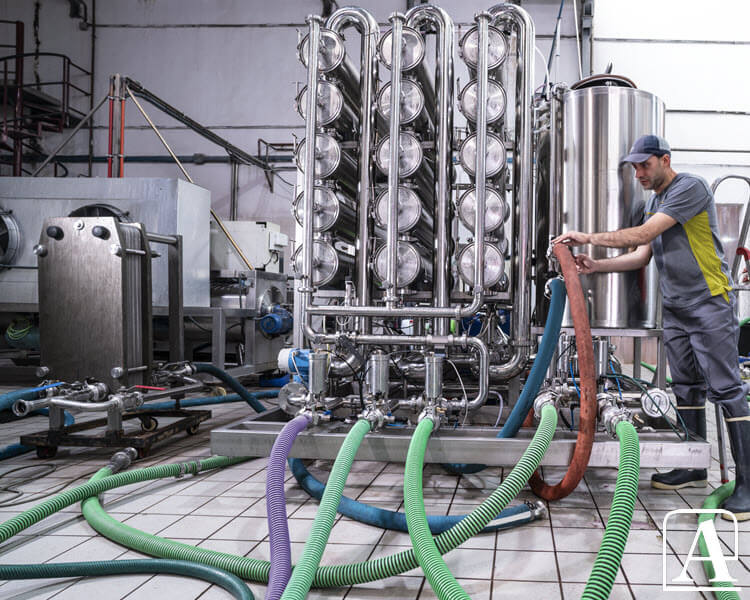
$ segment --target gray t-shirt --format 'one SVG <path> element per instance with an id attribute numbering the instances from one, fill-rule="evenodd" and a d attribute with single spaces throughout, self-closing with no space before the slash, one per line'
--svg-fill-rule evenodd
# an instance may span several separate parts
<path id="1" fill-rule="evenodd" d="M 656 212 L 661 212 L 675 219 L 678 223 L 665 231 L 651 242 L 653 254 L 660 273 L 660 286 L 666 306 L 688 306 L 720 294 L 726 295 L 732 288 L 728 267 L 719 236 L 714 198 L 709 186 L 703 178 L 681 172 L 661 194 L 653 194 L 646 204 L 646 220 Z"/>

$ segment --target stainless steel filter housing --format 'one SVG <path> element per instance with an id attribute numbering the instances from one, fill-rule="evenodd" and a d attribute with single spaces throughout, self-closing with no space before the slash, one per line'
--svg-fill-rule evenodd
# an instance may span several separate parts
<path id="1" fill-rule="evenodd" d="M 496 244 L 485 242 L 484 249 L 484 283 L 489 288 L 493 287 L 500 282 L 504 274 L 505 263 L 503 254 Z M 461 279 L 468 285 L 473 285 L 474 281 L 474 265 L 475 255 L 474 244 L 473 242 L 463 247 L 458 254 L 457 261 L 458 273 Z"/>
<path id="2" fill-rule="evenodd" d="M 320 80 L 318 84 L 317 97 L 316 125 L 322 127 L 330 124 L 337 120 L 341 115 L 344 108 L 344 98 L 342 92 L 337 86 L 330 82 L 325 80 Z M 307 86 L 304 86 L 296 98 L 296 109 L 299 115 L 304 119 L 306 118 L 305 112 L 306 106 Z"/>
<path id="3" fill-rule="evenodd" d="M 493 79 L 488 79 L 487 98 L 487 123 L 490 124 L 494 123 L 502 118 L 505 112 L 507 99 L 505 92 L 499 83 Z M 459 97 L 459 107 L 461 111 L 468 120 L 472 122 L 476 122 L 477 108 L 477 99 L 478 87 L 477 80 L 473 79 L 461 91 Z"/>
<path id="4" fill-rule="evenodd" d="M 332 71 L 341 65 L 344 61 L 346 55 L 346 51 L 343 40 L 339 34 L 329 29 L 321 29 L 320 34 L 320 40 L 318 64 L 319 71 L 326 72 Z M 307 34 L 301 41 L 298 47 L 298 56 L 303 65 L 307 68 L 308 42 L 309 37 Z"/>
<path id="5" fill-rule="evenodd" d="M 350 233 L 347 237 L 353 237 L 355 225 L 356 214 L 351 201 L 342 194 L 327 186 L 315 186 L 313 206 L 313 230 L 318 233 L 331 230 L 335 226 Z M 304 221 L 304 203 L 302 191 L 293 202 L 293 212 L 297 222 L 302 226 Z"/>
<path id="6" fill-rule="evenodd" d="M 505 221 L 509 218 L 510 210 L 509 204 L 500 195 L 496 189 L 488 186 L 486 192 L 485 232 L 489 233 L 494 231 L 501 227 Z M 458 215 L 462 223 L 472 232 L 474 231 L 475 210 L 476 202 L 476 188 L 472 187 L 461 195 L 458 201 L 457 208 Z"/>
<path id="7" fill-rule="evenodd" d="M 508 53 L 508 44 L 506 38 L 500 30 L 494 27 L 490 26 L 488 32 L 488 69 L 491 70 L 495 69 L 503 63 Z M 459 42 L 459 51 L 462 58 L 467 65 L 472 69 L 476 70 L 478 62 L 478 32 L 477 27 L 471 27 Z"/>
<path id="8" fill-rule="evenodd" d="M 410 133 L 406 132 L 399 133 L 399 165 L 398 169 L 400 178 L 404 178 L 409 177 L 415 173 L 421 165 L 423 157 L 423 153 L 421 145 L 418 139 Z M 388 175 L 390 148 L 390 136 L 386 136 L 381 140 L 376 149 L 375 156 L 376 163 L 381 172 Z"/>
<path id="9" fill-rule="evenodd" d="M 356 176 L 356 164 L 353 158 L 348 154 L 343 152 L 339 143 L 334 136 L 324 133 L 316 133 L 315 154 L 315 178 L 320 179 L 324 179 L 330 177 L 340 170 L 348 175 L 350 181 L 352 176 Z M 296 156 L 296 162 L 299 169 L 304 172 L 304 160 L 306 144 L 306 140 L 304 138 L 297 147 Z"/>
<path id="10" fill-rule="evenodd" d="M 341 282 L 353 264 L 354 258 L 347 254 L 337 251 L 333 244 L 325 240 L 317 239 L 313 245 L 313 285 L 320 286 L 332 285 Z M 301 275 L 303 268 L 303 247 L 301 244 L 294 252 L 292 263 L 296 275 Z"/>
<path id="11" fill-rule="evenodd" d="M 416 192 L 411 188 L 404 186 L 399 186 L 398 203 L 398 232 L 408 232 L 415 227 L 419 221 L 422 214 L 422 204 Z M 374 214 L 377 224 L 383 228 L 387 227 L 388 217 L 388 202 L 389 196 L 388 189 L 384 189 L 378 196 L 375 202 L 375 210 Z"/>
<path id="12" fill-rule="evenodd" d="M 492 133 L 487 132 L 486 159 L 486 177 L 492 177 L 498 174 L 504 169 L 506 162 L 506 149 L 504 144 L 500 137 Z M 471 134 L 462 143 L 459 150 L 459 157 L 461 164 L 469 175 L 474 176 L 476 163 L 476 142 L 477 138 L 476 134 Z"/>
<path id="13" fill-rule="evenodd" d="M 412 70 L 420 64 L 424 58 L 425 54 L 425 42 L 423 36 L 413 28 L 404 26 L 402 32 L 401 71 L 407 71 Z M 382 36 L 378 48 L 378 55 L 381 62 L 389 69 L 391 64 L 392 46 L 392 30 L 390 30 Z"/>
<path id="14" fill-rule="evenodd" d="M 424 94 L 421 87 L 416 81 L 406 78 L 402 78 L 401 83 L 400 116 L 400 121 L 402 125 L 410 124 L 417 119 L 425 108 L 425 101 Z M 378 94 L 376 102 L 377 109 L 381 116 L 386 120 L 390 120 L 390 103 L 391 97 L 390 90 L 392 86 L 388 83 L 383 86 Z"/>
<path id="15" fill-rule="evenodd" d="M 404 288 L 409 286 L 416 282 L 420 275 L 424 272 L 427 277 L 431 277 L 430 263 L 424 259 L 417 248 L 413 243 L 405 241 L 398 241 L 397 256 L 397 288 Z M 387 247 L 383 244 L 376 252 L 374 260 L 374 271 L 376 276 L 381 282 L 385 280 L 387 275 Z"/>
<path id="16" fill-rule="evenodd" d="M 559 154 L 562 165 L 558 168 L 562 175 L 562 205 L 558 214 L 562 231 L 575 230 L 586 232 L 609 231 L 640 225 L 644 218 L 644 205 L 650 193 L 642 189 L 635 177 L 631 163 L 620 163 L 635 140 L 643 134 L 664 135 L 664 103 L 655 95 L 641 90 L 624 87 L 597 86 L 567 91 L 563 98 L 562 150 Z M 657 271 L 652 260 L 644 272 L 602 273 L 582 276 L 582 284 L 588 301 L 592 328 L 652 328 L 657 326 Z M 620 255 L 628 250 L 586 246 L 577 250 L 596 259 Z M 572 327 L 572 321 L 567 314 L 563 326 Z"/>

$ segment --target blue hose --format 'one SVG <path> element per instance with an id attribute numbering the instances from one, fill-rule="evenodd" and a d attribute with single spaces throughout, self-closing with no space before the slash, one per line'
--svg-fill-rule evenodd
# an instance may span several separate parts
<path id="1" fill-rule="evenodd" d="M 347 517 L 372 526 L 395 531 L 408 532 L 405 514 L 368 505 L 342 495 L 338 508 L 338 512 Z M 513 527 L 530 522 L 536 519 L 534 513 L 528 505 L 522 504 L 517 506 L 506 508 L 495 518 L 503 522 L 489 524 L 481 531 L 484 533 Z M 293 475 L 302 488 L 310 495 L 318 500 L 322 498 L 326 485 L 312 476 L 299 458 L 291 458 L 288 462 Z M 439 534 L 449 529 L 463 519 L 466 515 L 427 515 L 428 523 L 433 534 Z M 504 521 L 510 517 L 515 517 L 508 522 Z"/>
<path id="2" fill-rule="evenodd" d="M 0 460 L 3 460 L 21 455 L 30 452 L 36 448 L 32 446 L 28 446 L 18 443 L 16 443 L 0 448 Z M 65 426 L 72 425 L 75 421 L 74 416 L 65 410 L 64 422 Z M 49 412 L 49 408 L 44 408 L 33 411 L 31 414 L 36 415 L 48 416 Z"/>
<path id="3" fill-rule="evenodd" d="M 559 278 L 555 278 L 549 281 L 551 292 L 550 307 L 541 342 L 531 369 L 520 396 L 507 420 L 498 434 L 497 438 L 510 438 L 516 436 L 532 406 L 543 381 L 558 342 L 565 305 L 566 293 L 563 281 Z M 486 465 L 474 464 L 448 464 L 444 466 L 448 471 L 458 473 L 475 473 L 484 469 Z"/>
<path id="4" fill-rule="evenodd" d="M 236 379 L 223 370 L 209 363 L 193 363 L 197 373 L 207 373 L 219 379 L 229 387 L 251 406 L 257 412 L 262 412 L 266 409 L 257 399 L 257 397 L 252 394 Z"/>
<path id="5" fill-rule="evenodd" d="M 33 400 L 39 398 L 39 392 L 44 391 L 50 388 L 57 387 L 63 385 L 63 382 L 57 382 L 57 383 L 31 388 L 19 390 L 16 390 L 0 395 L 0 411 L 7 410 L 11 410 L 13 404 L 18 400 Z"/>
<path id="6" fill-rule="evenodd" d="M 180 408 L 186 408 L 198 406 L 222 404 L 243 401 L 248 401 L 238 394 L 228 394 L 230 395 L 180 399 Z M 168 410 L 176 408 L 176 399 L 162 402 L 148 402 L 139 409 L 139 412 L 146 412 L 154 410 Z M 249 396 L 256 400 L 264 398 L 273 398 L 278 396 L 279 390 L 266 390 L 262 391 L 252 392 L 247 391 L 246 396 Z"/>

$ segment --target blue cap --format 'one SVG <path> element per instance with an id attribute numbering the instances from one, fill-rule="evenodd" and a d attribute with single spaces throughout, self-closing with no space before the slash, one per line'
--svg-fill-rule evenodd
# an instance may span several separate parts
<path id="1" fill-rule="evenodd" d="M 671 151 L 669 143 L 663 138 L 655 135 L 644 135 L 637 139 L 632 146 L 628 155 L 621 160 L 624 162 L 639 163 L 647 161 L 650 156 L 654 155 L 660 157 L 666 154 L 671 156 Z"/>

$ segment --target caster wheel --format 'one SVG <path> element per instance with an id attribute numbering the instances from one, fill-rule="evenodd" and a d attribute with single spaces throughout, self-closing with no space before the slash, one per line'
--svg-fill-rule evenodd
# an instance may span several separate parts
<path id="1" fill-rule="evenodd" d="M 154 431 L 158 428 L 159 424 L 157 419 L 153 417 L 142 417 L 141 420 L 141 429 L 146 432 Z"/>
<path id="2" fill-rule="evenodd" d="M 52 458 L 56 455 L 57 451 L 57 447 L 49 446 L 37 446 L 36 451 L 37 457 L 41 459 L 45 459 Z"/>
<path id="3" fill-rule="evenodd" d="M 227 391 L 224 387 L 220 386 L 212 386 L 210 392 L 212 396 L 225 396 L 227 395 Z"/>
<path id="4" fill-rule="evenodd" d="M 186 429 L 186 433 L 189 435 L 196 435 L 199 429 L 199 424 L 195 424 L 190 426 Z"/>

